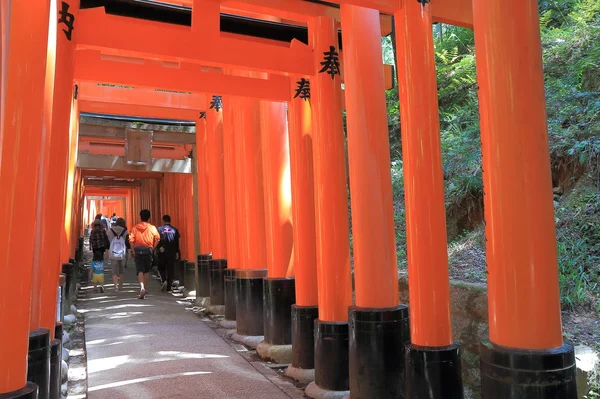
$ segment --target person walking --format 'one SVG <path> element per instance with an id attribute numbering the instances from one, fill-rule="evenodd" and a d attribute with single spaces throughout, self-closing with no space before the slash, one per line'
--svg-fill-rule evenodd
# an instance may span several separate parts
<path id="1" fill-rule="evenodd" d="M 107 230 L 108 230 L 110 226 L 110 224 L 107 218 L 101 213 L 96 216 L 97 220 L 99 218 L 103 224 L 106 231 Z"/>
<path id="2" fill-rule="evenodd" d="M 171 217 L 168 215 L 164 215 L 162 219 L 164 224 L 157 229 L 160 235 L 160 240 L 157 247 L 158 257 L 158 266 L 161 279 L 161 291 L 171 292 L 175 269 L 175 263 L 181 256 L 179 243 L 180 239 L 180 234 L 176 228 L 171 225 Z"/>
<path id="3" fill-rule="evenodd" d="M 110 227 L 114 227 L 116 225 L 117 221 L 120 218 L 115 214 L 117 213 L 113 213 L 112 217 L 110 219 Z"/>
<path id="4" fill-rule="evenodd" d="M 105 263 L 104 259 L 100 260 L 93 260 L 90 267 L 89 272 L 89 276 L 91 280 L 94 285 L 95 292 L 99 292 L 104 293 L 104 269 Z M 99 289 L 98 287 L 99 284 Z"/>
<path id="5" fill-rule="evenodd" d="M 132 248 L 132 256 L 134 257 L 140 290 L 139 299 L 144 299 L 147 293 L 146 289 L 149 281 L 149 274 L 152 267 L 154 250 L 160 240 L 160 236 L 155 226 L 149 223 L 151 212 L 147 209 L 143 209 L 140 213 L 141 222 L 134 226 L 129 235 L 129 241 Z"/>
<path id="6" fill-rule="evenodd" d="M 111 259 L 112 271 L 112 277 L 114 285 L 116 291 L 122 290 L 124 281 L 124 271 L 128 258 L 128 251 L 131 247 L 128 239 L 129 234 L 126 227 L 126 221 L 122 218 L 118 218 L 115 223 L 108 232 L 108 237 L 110 241 L 109 255 L 109 259 Z"/>
<path id="7" fill-rule="evenodd" d="M 104 282 L 104 275 L 105 253 L 109 246 L 110 245 L 106 231 L 101 220 L 97 219 L 93 221 L 93 229 L 91 232 L 89 241 L 90 245 L 90 249 L 93 253 L 92 268 L 90 271 L 90 276 L 94 284 L 95 289 L 99 283 L 101 292 L 104 292 L 103 286 Z"/>

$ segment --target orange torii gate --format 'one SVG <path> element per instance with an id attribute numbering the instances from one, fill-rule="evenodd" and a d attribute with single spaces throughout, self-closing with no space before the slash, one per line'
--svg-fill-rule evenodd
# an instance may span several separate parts
<path id="1" fill-rule="evenodd" d="M 151 118 L 185 120 L 194 120 L 198 118 L 199 111 L 203 110 L 206 102 L 206 95 L 197 93 L 180 93 L 157 89 L 126 87 L 116 87 L 94 82 L 81 81 L 77 82 L 79 107 L 80 112 L 114 115 L 128 115 L 146 118 Z"/>
<path id="2" fill-rule="evenodd" d="M 307 14 L 307 44 L 293 37 L 285 46 L 269 37 L 246 37 L 238 32 L 220 32 L 221 4 L 219 0 L 177 1 L 193 7 L 165 21 L 144 21 L 107 14 L 100 8 L 79 11 L 79 0 L 0 1 L 2 20 L 2 142 L 0 172 L 0 205 L 8 219 L 4 265 L 24 265 L 3 275 L 14 278 L 0 295 L 1 304 L 18 295 L 20 302 L 0 308 L 3 320 L 13 320 L 13 328 L 0 333 L 3 342 L 13 342 L 0 348 L 0 396 L 12 398 L 52 396 L 45 369 L 27 372 L 26 355 L 44 357 L 55 329 L 53 298 L 61 262 L 74 252 L 74 244 L 81 231 L 84 189 L 80 171 L 76 169 L 78 100 L 73 98 L 73 82 L 83 65 L 81 81 L 98 81 L 90 72 L 106 73 L 107 80 L 147 86 L 138 72 L 148 70 L 158 80 L 167 63 L 186 64 L 173 74 L 175 90 L 210 93 L 206 118 L 199 121 L 197 136 L 209 144 L 198 154 L 214 178 L 199 177 L 202 186 L 210 190 L 210 251 L 219 258 L 229 255 L 227 226 L 237 226 L 238 254 L 236 275 L 238 332 L 247 336 L 275 330 L 288 316 L 279 312 L 287 296 L 265 304 L 271 312 L 263 326 L 263 277 L 280 277 L 281 257 L 266 249 L 266 230 L 285 232 L 263 205 L 283 206 L 269 196 L 274 194 L 269 167 L 279 168 L 286 162 L 277 157 L 282 141 L 261 143 L 261 118 L 267 115 L 283 116 L 270 102 L 288 102 L 292 209 L 294 217 L 314 215 L 314 224 L 294 219 L 296 304 L 292 311 L 294 371 L 314 367 L 316 380 L 306 391 L 309 396 L 348 394 L 352 397 L 462 398 L 459 346 L 453 341 L 450 321 L 442 175 L 431 23 L 441 21 L 475 28 L 485 189 L 490 337 L 481 344 L 482 386 L 484 398 L 576 398 L 573 347 L 562 341 L 550 174 L 537 5 L 535 0 L 456 0 L 438 5 L 437 0 L 330 0 L 341 7 L 291 0 L 284 4 L 273 0 L 224 1 L 225 7 L 291 19 L 297 14 Z M 395 16 L 402 118 L 411 308 L 399 304 L 388 144 L 380 40 L 382 11 Z M 342 32 L 355 261 L 355 307 L 352 301 L 338 28 L 341 21 Z M 64 238 L 54 232 L 53 216 L 43 212 L 49 203 L 66 210 Z M 224 174 L 219 146 L 231 141 L 231 126 L 240 130 L 240 140 L 223 150 L 225 159 L 235 159 L 234 172 Z M 156 60 L 143 66 L 123 62 L 123 57 Z M 36 225 L 43 239 L 21 240 Z M 229 75 L 202 69 L 207 66 L 230 69 Z M 262 152 L 278 162 L 263 165 Z M 273 278 L 285 288 L 289 280 Z M 302 195 L 301 186 L 315 195 Z M 238 207 L 227 204 L 234 197 Z"/>

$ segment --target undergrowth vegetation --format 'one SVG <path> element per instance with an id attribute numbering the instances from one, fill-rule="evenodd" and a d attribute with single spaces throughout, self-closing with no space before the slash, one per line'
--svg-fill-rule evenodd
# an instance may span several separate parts
<path id="1" fill-rule="evenodd" d="M 540 24 L 542 35 L 549 136 L 555 198 L 555 205 L 561 292 L 561 301 L 565 309 L 580 307 L 600 311 L 600 21 L 600 0 L 550 0 L 540 2 Z M 478 254 L 483 248 L 483 191 L 477 89 L 475 48 L 472 30 L 439 24 L 434 26 L 440 117 L 441 137 L 451 269 L 453 261 L 452 251 L 457 248 L 461 251 L 477 247 Z M 397 88 L 387 93 L 388 111 L 399 265 L 405 268 L 406 254 L 400 119 Z M 464 271 L 464 275 L 475 276 L 475 280 L 485 280 L 485 259 Z M 391 63 L 394 57 L 393 42 L 388 38 L 383 40 L 384 62 Z M 460 264 L 468 263 L 462 256 Z"/>
<path id="2" fill-rule="evenodd" d="M 561 292 L 561 300 L 564 306 L 571 308 L 577 305 L 589 305 L 600 313 L 600 194 L 590 175 L 585 175 L 568 196 L 556 204 L 555 210 L 557 227 L 557 243 L 558 249 Z"/>

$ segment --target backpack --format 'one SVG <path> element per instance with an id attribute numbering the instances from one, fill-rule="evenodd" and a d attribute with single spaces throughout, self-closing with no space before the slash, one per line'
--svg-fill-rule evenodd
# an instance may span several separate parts
<path id="1" fill-rule="evenodd" d="M 125 230 L 121 235 L 117 235 L 113 229 L 110 229 L 114 236 L 113 240 L 110 242 L 109 255 L 111 259 L 119 260 L 123 260 L 126 256 L 126 252 L 127 248 L 126 243 L 123 237 Z"/>

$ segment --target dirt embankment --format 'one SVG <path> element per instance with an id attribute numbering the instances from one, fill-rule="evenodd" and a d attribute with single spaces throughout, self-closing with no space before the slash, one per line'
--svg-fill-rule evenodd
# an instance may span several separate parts
<path id="1" fill-rule="evenodd" d="M 553 160 L 553 194 L 554 198 L 560 286 L 561 290 L 562 317 L 565 339 L 575 344 L 581 344 L 600 349 L 600 174 L 597 169 L 581 164 L 576 160 L 566 158 Z M 449 271 L 450 279 L 458 282 L 481 283 L 485 284 L 487 280 L 486 246 L 483 206 L 483 199 L 470 195 L 447 209 Z M 406 270 L 403 237 L 398 238 L 400 268 Z M 400 197 L 395 210 L 397 214 L 405 211 Z M 406 227 L 397 223 L 397 231 Z"/>

